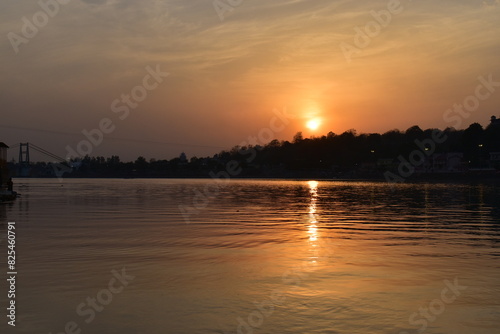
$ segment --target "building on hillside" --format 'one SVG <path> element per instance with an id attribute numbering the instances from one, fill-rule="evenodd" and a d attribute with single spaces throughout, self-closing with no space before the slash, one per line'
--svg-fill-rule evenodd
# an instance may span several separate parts
<path id="1" fill-rule="evenodd" d="M 456 152 L 452 153 L 436 153 L 426 158 L 425 162 L 419 166 L 415 169 L 417 173 L 458 173 L 463 172 L 467 170 L 465 162 L 463 153 Z"/>
<path id="2" fill-rule="evenodd" d="M 499 170 L 500 170 L 500 152 L 490 152 L 490 163 L 491 167 L 496 169 Z"/>
<path id="3" fill-rule="evenodd" d="M 500 152 L 491 152 L 490 155 L 490 161 L 495 162 L 500 162 Z"/>

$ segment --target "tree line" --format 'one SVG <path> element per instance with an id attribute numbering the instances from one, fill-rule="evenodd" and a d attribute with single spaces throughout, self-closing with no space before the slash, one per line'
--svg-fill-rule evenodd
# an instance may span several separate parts
<path id="1" fill-rule="evenodd" d="M 430 141 L 438 130 L 446 140 L 433 146 L 433 153 L 462 153 L 465 161 L 470 168 L 483 166 L 493 152 L 500 152 L 500 126 L 491 124 L 485 128 L 478 123 L 473 123 L 467 129 L 459 130 L 448 128 L 441 130 L 431 128 L 423 130 L 418 126 L 413 126 L 404 131 L 393 129 L 382 134 L 376 133 L 358 133 L 353 129 L 337 134 L 330 132 L 322 136 L 305 138 L 301 132 L 296 133 L 291 141 L 274 139 L 265 145 L 236 146 L 207 157 L 192 157 L 188 160 L 184 154 L 177 158 L 166 160 L 147 159 L 141 156 L 134 161 L 122 162 L 118 156 L 104 157 L 85 157 L 78 162 L 79 167 L 68 177 L 149 177 L 208 177 L 210 172 L 225 170 L 230 164 L 235 172 L 232 176 L 251 177 L 301 177 L 347 175 L 362 168 L 370 170 L 371 174 L 384 173 L 379 161 L 395 159 L 399 156 L 408 157 L 414 150 L 423 149 L 416 143 Z M 498 162 L 491 162 L 490 166 L 500 169 Z M 48 164 L 38 163 L 38 168 L 43 169 Z"/>

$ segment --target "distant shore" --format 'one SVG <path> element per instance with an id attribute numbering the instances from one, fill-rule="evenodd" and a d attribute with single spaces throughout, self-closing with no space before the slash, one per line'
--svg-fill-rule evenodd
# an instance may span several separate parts
<path id="1" fill-rule="evenodd" d="M 458 184 L 465 183 L 487 183 L 500 184 L 500 171 L 493 173 L 454 173 L 416 174 L 409 177 L 398 183 L 454 183 Z M 347 176 L 341 175 L 337 176 L 312 174 L 302 173 L 287 173 L 287 175 L 239 175 L 230 177 L 230 179 L 237 180 L 310 180 L 326 181 L 349 182 L 390 182 L 384 178 L 384 175 L 357 175 Z M 208 179 L 206 180 L 215 179 L 207 175 L 165 175 L 161 176 L 157 175 L 78 175 L 66 174 L 61 179 Z M 52 176 L 38 176 L 34 177 L 16 177 L 13 179 L 18 180 L 34 178 L 39 179 L 53 179 L 57 180 L 59 178 Z"/>

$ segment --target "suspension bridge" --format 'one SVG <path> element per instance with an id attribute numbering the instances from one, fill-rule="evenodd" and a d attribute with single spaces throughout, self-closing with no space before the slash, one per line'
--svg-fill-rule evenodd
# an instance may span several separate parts
<path id="1" fill-rule="evenodd" d="M 10 149 L 15 149 L 19 148 L 18 169 L 18 176 L 29 176 L 31 168 L 30 155 L 30 149 L 43 155 L 41 156 L 47 157 L 51 159 L 53 163 L 57 163 L 72 168 L 72 164 L 65 159 L 38 146 L 32 143 L 26 142 L 28 143 L 21 143 L 10 146 Z"/>

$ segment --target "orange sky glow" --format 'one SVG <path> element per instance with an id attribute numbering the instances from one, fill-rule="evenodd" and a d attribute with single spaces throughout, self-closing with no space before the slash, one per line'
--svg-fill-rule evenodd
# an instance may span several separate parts
<path id="1" fill-rule="evenodd" d="M 85 137 L 82 132 L 98 129 L 103 118 L 112 121 L 102 139 L 96 136 L 91 155 L 120 155 L 124 161 L 142 155 L 148 158 L 169 159 L 184 151 L 189 157 L 210 155 L 238 144 L 268 126 L 275 109 L 286 110 L 292 117 L 284 129 L 273 133 L 276 139 L 289 141 L 298 130 L 306 136 L 316 136 L 356 129 L 359 133 L 384 132 L 397 128 L 403 131 L 416 124 L 424 128 L 444 128 L 455 125 L 443 116 L 448 109 L 474 95 L 482 77 L 500 83 L 500 0 L 470 1 L 316 1 L 285 0 L 271 2 L 261 0 L 243 1 L 225 12 L 214 7 L 214 1 L 151 0 L 142 2 L 129 0 L 75 0 L 52 8 L 52 14 L 43 25 L 42 6 L 37 2 L 7 0 L 0 3 L 0 60 L 2 72 L 0 79 L 1 140 L 10 145 L 21 142 L 31 142 L 61 156 L 65 155 L 67 146 L 75 148 Z M 500 116 L 500 87 L 493 86 L 493 90 L 458 127 L 464 128 L 475 121 L 486 126 L 491 115 Z M 36 27 L 36 33 L 26 28 L 26 19 Z M 123 95 L 132 96 L 130 104 L 124 102 Z M 156 69 L 169 75 L 151 75 Z"/>

